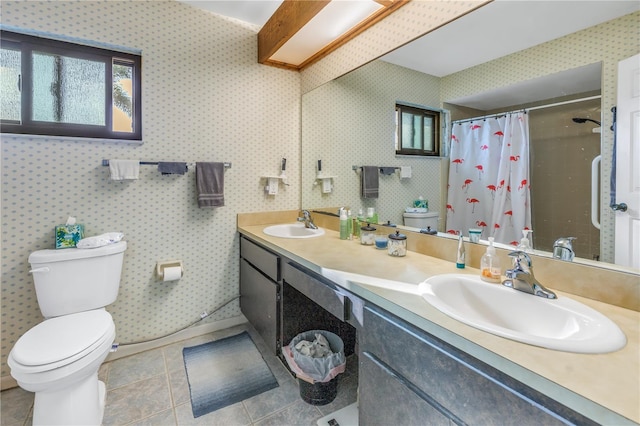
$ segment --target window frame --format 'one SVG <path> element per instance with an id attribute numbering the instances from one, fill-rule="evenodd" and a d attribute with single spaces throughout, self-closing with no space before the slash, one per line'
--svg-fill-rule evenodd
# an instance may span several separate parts
<path id="1" fill-rule="evenodd" d="M 423 107 L 416 105 L 409 105 L 397 102 L 395 106 L 396 125 L 395 140 L 396 155 L 405 155 L 429 157 L 436 157 L 440 156 L 442 111 Z M 402 117 L 404 112 L 410 113 L 415 116 L 421 116 L 422 129 L 424 129 L 424 118 L 428 117 L 433 119 L 433 128 L 430 134 L 434 145 L 433 149 L 425 149 L 425 132 L 422 130 L 421 141 L 421 148 L 404 148 L 402 141 Z"/>
<path id="2" fill-rule="evenodd" d="M 41 37 L 4 30 L 0 32 L 0 42 L 3 48 L 14 49 L 21 52 L 21 76 L 20 80 L 21 88 L 21 121 L 7 120 L 0 120 L 2 133 L 71 137 L 142 141 L 141 56 L 136 54 L 121 52 L 104 48 Z M 100 125 L 36 121 L 32 120 L 32 59 L 33 51 L 74 58 L 101 62 L 105 64 L 105 125 Z M 132 67 L 133 78 L 132 83 L 132 118 L 133 132 L 113 131 L 113 64 L 125 64 Z"/>

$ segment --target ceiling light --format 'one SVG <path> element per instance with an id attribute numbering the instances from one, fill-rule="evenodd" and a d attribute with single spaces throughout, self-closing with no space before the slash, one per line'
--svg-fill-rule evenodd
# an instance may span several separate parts
<path id="1" fill-rule="evenodd" d="M 263 27 L 258 36 L 259 52 L 258 62 L 266 64 L 296 69 L 301 69 L 321 58 L 383 17 L 405 4 L 409 0 L 323 0 L 309 1 L 285 0 L 280 7 Z"/>

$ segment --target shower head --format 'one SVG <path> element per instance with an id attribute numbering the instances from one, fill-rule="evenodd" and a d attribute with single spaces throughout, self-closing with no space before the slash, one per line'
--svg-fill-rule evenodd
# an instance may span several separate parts
<path id="1" fill-rule="evenodd" d="M 601 124 L 600 122 L 589 118 L 572 118 L 573 122 L 581 124 L 586 122 L 589 121 L 594 123 L 600 126 Z"/>

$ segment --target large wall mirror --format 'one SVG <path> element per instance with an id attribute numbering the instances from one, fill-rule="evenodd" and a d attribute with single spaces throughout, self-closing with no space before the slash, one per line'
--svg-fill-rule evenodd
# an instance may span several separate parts
<path id="1" fill-rule="evenodd" d="M 517 2 L 497 1 L 488 4 L 403 47 L 304 94 L 302 98 L 302 207 L 306 209 L 325 209 L 348 205 L 354 212 L 374 206 L 381 221 L 403 224 L 403 213 L 419 197 L 426 198 L 430 211 L 439 213 L 438 229 L 446 238 L 447 194 L 449 157 L 396 156 L 394 144 L 395 121 L 394 110 L 396 101 L 445 110 L 443 154 L 447 153 L 446 144 L 451 121 L 526 108 L 530 114 L 532 131 L 541 142 L 530 165 L 537 170 L 558 159 L 557 152 L 543 146 L 567 144 L 578 150 L 576 154 L 567 156 L 563 164 L 570 167 L 578 158 L 587 159 L 588 174 L 594 156 L 601 155 L 598 216 L 600 231 L 591 230 L 590 204 L 571 200 L 576 210 L 560 218 L 558 213 L 534 219 L 534 243 L 536 250 L 549 251 L 554 239 L 563 236 L 577 236 L 576 245 L 586 243 L 576 252 L 587 262 L 614 268 L 614 214 L 609 207 L 609 177 L 612 165 L 613 140 L 611 107 L 616 106 L 617 62 L 640 52 L 639 28 L 640 8 L 637 2 L 559 2 L 553 6 L 534 7 L 537 2 Z M 379 198 L 366 200 L 360 196 L 360 166 L 398 167 L 394 173 L 379 176 Z M 531 181 L 531 198 L 541 212 L 548 212 L 555 202 L 541 193 L 551 183 L 536 185 Z M 567 30 L 568 17 L 577 13 L 582 17 L 575 28 Z M 516 51 L 509 41 L 516 38 L 526 39 L 528 44 Z M 322 163 L 322 175 L 332 177 L 326 185 L 318 178 L 318 160 Z M 400 167 L 410 168 L 411 178 L 400 178 Z M 485 43 L 479 33 L 492 33 L 495 41 Z M 576 183 L 590 182 L 591 177 L 574 177 Z M 594 120 L 578 123 L 572 118 L 588 118 Z M 566 198 L 562 191 L 553 197 Z"/>

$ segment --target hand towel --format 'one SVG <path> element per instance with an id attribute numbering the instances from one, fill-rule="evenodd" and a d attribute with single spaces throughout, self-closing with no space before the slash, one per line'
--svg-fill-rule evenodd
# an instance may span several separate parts
<path id="1" fill-rule="evenodd" d="M 403 178 L 407 179 L 412 177 L 412 170 L 411 166 L 401 166 L 400 171 L 400 178 L 403 179 Z"/>
<path id="2" fill-rule="evenodd" d="M 135 180 L 139 178 L 139 160 L 121 160 L 113 159 L 109 160 L 110 176 L 112 180 Z"/>
<path id="3" fill-rule="evenodd" d="M 201 208 L 211 208 L 224 206 L 224 163 L 220 162 L 198 162 L 196 165 L 196 181 L 198 205 Z"/>
<path id="4" fill-rule="evenodd" d="M 362 198 L 378 198 L 379 186 L 378 166 L 363 166 L 361 174 L 361 194 Z"/>
<path id="5" fill-rule="evenodd" d="M 185 174 L 188 170 L 187 163 L 185 162 L 158 162 L 158 170 L 161 174 L 165 175 L 172 174 L 177 174 L 181 175 Z"/>
<path id="6" fill-rule="evenodd" d="M 396 167 L 380 167 L 380 173 L 384 175 L 390 175 L 395 173 Z"/>

